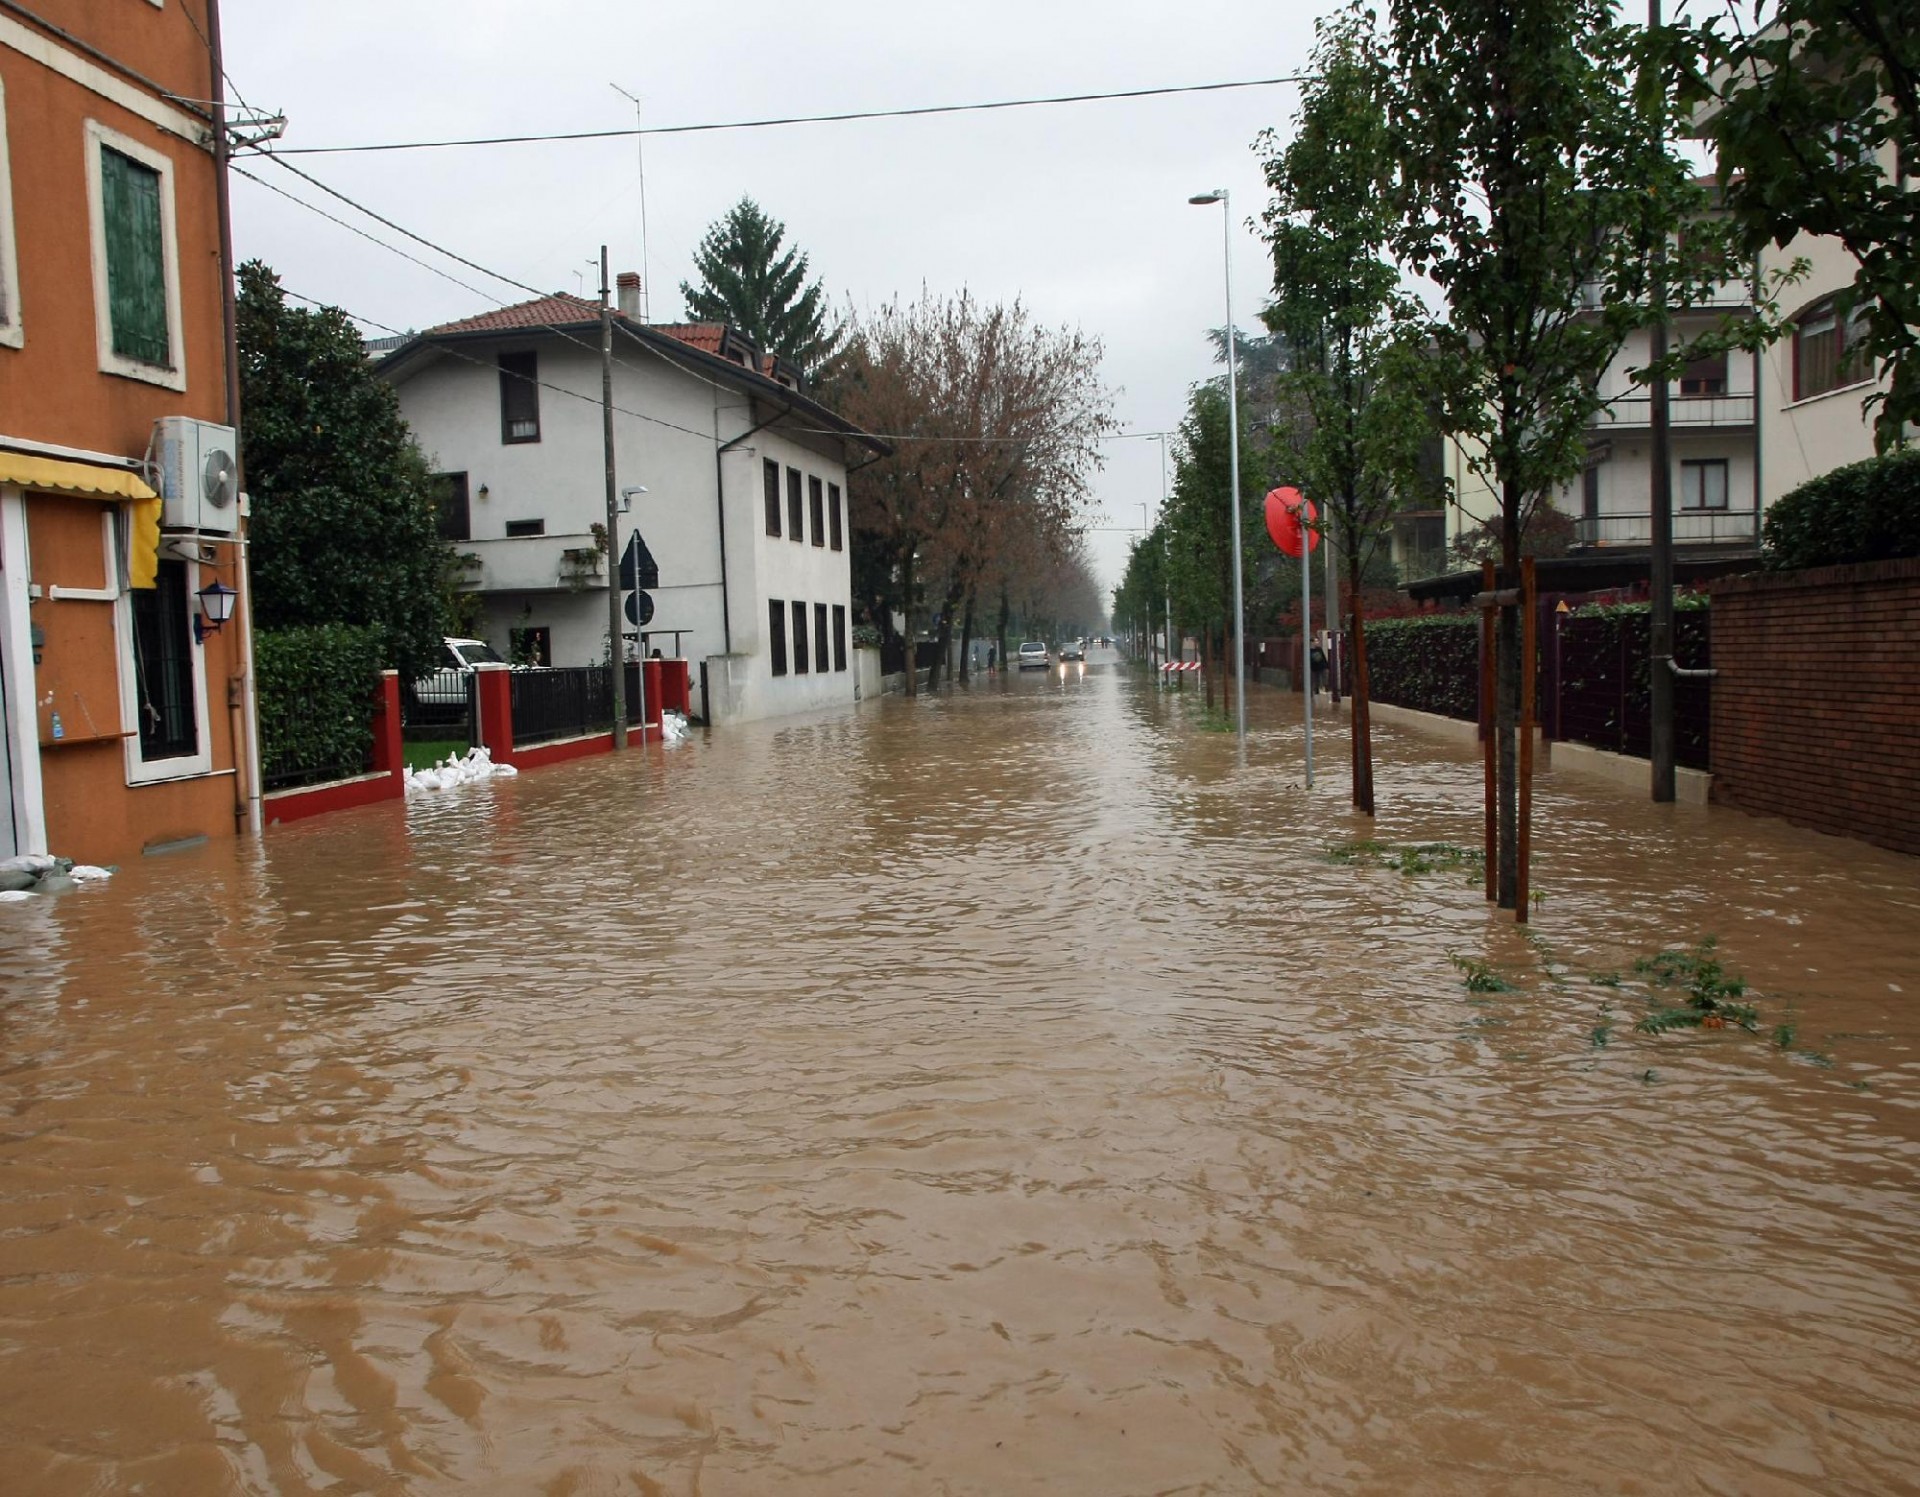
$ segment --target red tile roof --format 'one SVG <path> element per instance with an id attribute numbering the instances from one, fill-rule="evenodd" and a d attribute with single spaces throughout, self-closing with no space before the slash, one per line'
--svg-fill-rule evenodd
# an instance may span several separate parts
<path id="1" fill-rule="evenodd" d="M 502 308 L 428 329 L 425 336 L 483 332 L 532 330 L 550 326 L 570 327 L 599 320 L 599 306 L 597 302 L 562 293 Z"/>
<path id="2" fill-rule="evenodd" d="M 721 355 L 727 329 L 723 322 L 697 322 L 672 324 L 648 324 L 652 330 L 712 354 Z"/>

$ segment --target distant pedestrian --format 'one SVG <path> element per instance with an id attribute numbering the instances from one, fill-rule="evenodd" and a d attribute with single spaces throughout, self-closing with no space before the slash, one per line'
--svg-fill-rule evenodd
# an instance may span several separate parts
<path id="1" fill-rule="evenodd" d="M 987 658 L 987 668 L 989 672 L 993 672 L 997 666 L 997 646 L 990 646 Z"/>
<path id="2" fill-rule="evenodd" d="M 1325 649 L 1319 641 L 1315 639 L 1310 648 L 1310 666 L 1312 690 L 1317 695 L 1325 686 L 1328 667 L 1328 659 Z"/>

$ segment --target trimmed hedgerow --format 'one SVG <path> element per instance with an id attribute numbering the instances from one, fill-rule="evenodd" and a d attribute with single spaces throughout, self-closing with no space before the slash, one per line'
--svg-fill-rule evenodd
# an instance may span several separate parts
<path id="1" fill-rule="evenodd" d="M 323 625 L 254 631 L 254 652 L 263 778 L 267 788 L 349 776 L 364 770 L 372 744 L 373 694 L 379 682 L 384 632 L 375 626 Z"/>
<path id="2" fill-rule="evenodd" d="M 1433 614 L 1367 623 L 1367 657 L 1370 695 L 1373 700 L 1466 720 L 1478 717 L 1479 646 L 1478 617 L 1475 613 Z"/>
<path id="3" fill-rule="evenodd" d="M 1771 570 L 1789 570 L 1920 556 L 1920 451 L 1908 451 L 1835 468 L 1782 496 L 1767 510 L 1763 530 L 1766 566 Z"/>

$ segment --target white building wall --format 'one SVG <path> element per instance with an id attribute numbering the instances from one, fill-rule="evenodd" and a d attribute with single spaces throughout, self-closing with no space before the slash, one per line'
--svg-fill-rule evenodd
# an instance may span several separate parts
<path id="1" fill-rule="evenodd" d="M 751 405 L 747 393 L 617 336 L 614 390 L 617 485 L 649 490 L 624 500 L 613 543 L 621 549 L 637 527 L 661 573 L 645 647 L 677 653 L 695 662 L 733 654 L 723 678 L 740 683 L 737 692 L 717 685 L 714 707 L 733 717 L 756 717 L 854 702 L 853 670 L 820 672 L 809 648 L 809 672 L 773 678 L 767 636 L 767 598 L 826 603 L 850 610 L 850 532 L 840 440 L 751 428 L 773 412 L 769 404 Z M 587 574 L 568 583 L 566 553 L 595 551 L 594 526 L 606 524 L 599 349 L 547 336 L 463 342 L 459 357 L 442 355 L 396 384 L 402 409 L 436 472 L 467 472 L 472 540 L 457 548 L 481 559 L 473 577 L 484 600 L 486 639 L 505 656 L 513 627 L 547 627 L 555 666 L 597 663 L 607 659 L 606 582 L 609 559 L 593 554 Z M 841 488 L 843 549 L 764 536 L 761 458 L 799 469 L 814 477 Z M 528 351 L 538 354 L 540 389 L 540 441 L 507 445 L 501 435 L 498 353 Z M 508 521 L 544 519 L 541 537 L 509 538 Z M 725 485 L 724 518 L 715 485 Z M 726 536 L 723 588 L 721 533 Z"/>

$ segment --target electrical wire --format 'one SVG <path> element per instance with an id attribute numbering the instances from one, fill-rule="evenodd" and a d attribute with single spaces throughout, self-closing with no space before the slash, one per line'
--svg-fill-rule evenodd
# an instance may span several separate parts
<path id="1" fill-rule="evenodd" d="M 469 138 L 370 143 L 335 146 L 284 147 L 260 153 L 278 156 L 297 154 L 342 154 L 612 139 L 777 128 L 802 125 L 920 117 L 1187 95 L 1297 84 L 1312 81 L 1313 74 L 1295 74 L 1267 78 L 955 104 L 646 127 Z"/>

